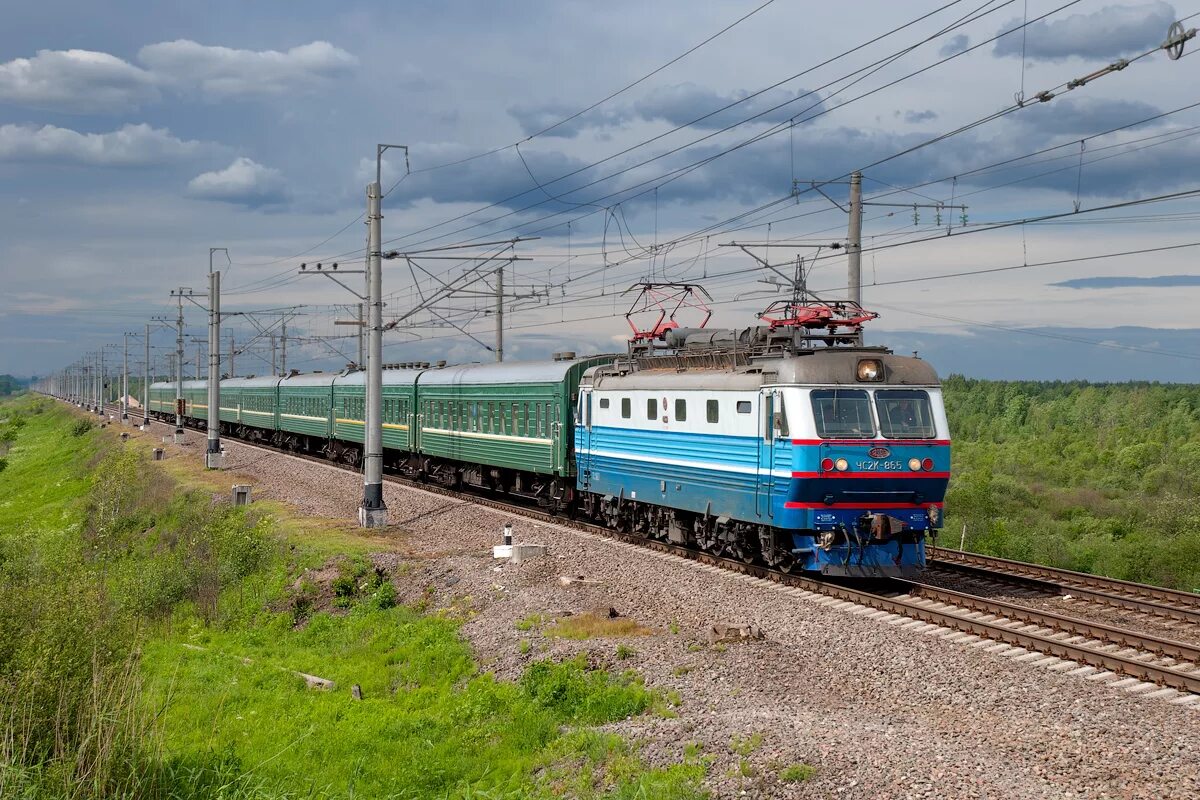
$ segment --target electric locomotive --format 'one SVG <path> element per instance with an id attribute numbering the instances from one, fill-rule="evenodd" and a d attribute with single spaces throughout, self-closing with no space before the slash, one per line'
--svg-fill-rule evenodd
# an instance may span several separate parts
<path id="1" fill-rule="evenodd" d="M 751 562 L 760 561 L 779 568 L 853 577 L 897 576 L 916 572 L 925 565 L 925 538 L 939 530 L 950 467 L 949 436 L 938 377 L 926 361 L 859 344 L 862 324 L 875 316 L 850 303 L 784 304 L 782 315 L 761 314 L 766 324 L 741 330 L 682 329 L 669 322 L 636 338 L 628 357 L 588 370 L 581 385 L 576 439 L 577 479 L 584 513 L 607 524 Z"/>

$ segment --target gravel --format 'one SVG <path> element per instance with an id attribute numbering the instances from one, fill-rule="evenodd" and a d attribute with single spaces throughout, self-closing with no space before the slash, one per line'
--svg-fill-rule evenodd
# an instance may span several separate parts
<path id="1" fill-rule="evenodd" d="M 494 510 L 387 483 L 384 491 L 393 525 L 384 535 L 379 562 L 391 568 L 402 601 L 423 600 L 466 618 L 462 631 L 487 669 L 504 678 L 516 677 L 531 660 L 585 653 L 595 665 L 640 672 L 647 685 L 680 702 L 673 714 L 650 713 L 607 726 L 642 746 L 642 756 L 653 764 L 677 763 L 689 741 L 713 758 L 706 781 L 716 797 L 880 798 L 1194 798 L 1200 796 L 1200 709 L 1131 694 L 1084 677 L 1056 672 L 861 616 L 775 586 L 566 528 L 516 519 L 516 541 L 548 545 L 548 556 L 517 566 L 490 557 L 507 517 Z M 304 514 L 344 522 L 355 519 L 361 484 L 359 475 L 226 441 L 231 482 L 252 483 L 255 498 L 285 501 Z M 518 631 L 518 621 L 609 607 L 651 629 L 650 635 L 577 641 L 544 635 L 549 622 Z M 707 629 L 716 622 L 750 623 L 762 629 L 765 639 L 710 645 Z M 815 766 L 816 775 L 803 783 L 782 783 L 778 770 L 798 762 Z M 198 458 L 203 435 L 189 430 L 185 447 L 167 445 L 168 457 Z M 734 751 L 733 743 L 757 734 L 762 742 Z M 564 585 L 560 576 L 584 577 L 587 581 Z M 155 425 L 155 437 L 171 429 Z"/>

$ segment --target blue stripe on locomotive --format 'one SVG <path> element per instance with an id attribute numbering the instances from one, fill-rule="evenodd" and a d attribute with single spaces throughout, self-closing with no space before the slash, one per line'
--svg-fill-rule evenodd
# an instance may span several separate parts
<path id="1" fill-rule="evenodd" d="M 870 544 L 867 548 L 834 547 L 820 550 L 810 532 L 844 526 L 851 531 L 859 518 L 868 511 L 880 511 L 902 520 L 916 532 L 939 526 L 931 525 L 925 508 L 942 503 L 947 482 L 949 446 L 924 442 L 889 444 L 890 458 L 900 460 L 904 468 L 866 477 L 794 477 L 794 473 L 819 474 L 821 459 L 846 457 L 853 465 L 874 442 L 803 444 L 781 439 L 769 443 L 756 436 L 748 437 L 673 431 L 653 431 L 596 426 L 576 428 L 576 451 L 579 464 L 578 486 L 580 490 L 755 523 L 793 531 L 793 544 L 805 569 L 822 570 L 853 561 L 854 567 L 892 570 L 899 564 L 916 567 L 924 563 L 924 541 L 902 546 L 896 541 Z M 933 459 L 934 465 L 929 475 L 909 470 L 906 463 L 912 457 Z"/>

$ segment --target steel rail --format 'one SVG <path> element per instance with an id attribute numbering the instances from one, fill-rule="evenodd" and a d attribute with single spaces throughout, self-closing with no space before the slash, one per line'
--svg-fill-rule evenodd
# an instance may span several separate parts
<path id="1" fill-rule="evenodd" d="M 458 491 L 385 473 L 384 481 L 464 501 L 678 557 L 776 583 L 868 607 L 1094 667 L 1177 690 L 1200 695 L 1200 673 L 1153 663 L 1101 649 L 1114 643 L 1135 648 L 1140 641 L 1151 655 L 1200 660 L 1200 647 L 1077 619 L 909 581 L 897 580 L 892 584 L 905 586 L 917 595 L 915 600 L 806 577 L 695 550 L 682 546 L 550 514 L 544 511 L 469 492 Z M 290 452 L 262 444 L 236 440 L 245 446 L 321 464 L 330 468 L 351 471 L 352 467 L 319 457 Z M 1063 632 L 1108 642 L 1098 647 L 1056 638 Z M 915 601 L 924 599 L 950 605 L 950 609 L 936 609 Z M 1026 629 L 1030 626 L 1059 629 L 1056 635 L 1047 635 Z M 972 616 L 981 612 L 993 619 Z"/>
<path id="2" fill-rule="evenodd" d="M 1060 594 L 1071 593 L 1079 597 L 1117 607 L 1123 607 L 1200 624 L 1200 594 L 1154 586 L 996 557 L 958 551 L 937 547 L 927 547 L 927 554 L 933 566 L 1002 579 L 1006 577 L 1052 589 Z"/>

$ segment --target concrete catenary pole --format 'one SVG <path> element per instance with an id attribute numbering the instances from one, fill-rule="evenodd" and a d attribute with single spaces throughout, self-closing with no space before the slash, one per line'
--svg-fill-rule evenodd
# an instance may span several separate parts
<path id="1" fill-rule="evenodd" d="M 382 397 L 382 339 L 381 186 L 378 180 L 367 187 L 368 207 L 369 245 L 367 263 L 368 309 L 369 316 L 368 327 L 365 433 L 364 438 L 364 490 L 362 504 L 359 510 L 359 522 L 361 527 L 378 527 L 387 525 L 388 515 L 383 496 L 382 477 L 383 458 L 381 405 Z"/>
<path id="2" fill-rule="evenodd" d="M 97 387 L 97 414 L 101 416 L 105 415 L 105 405 L 106 393 L 104 384 L 106 379 L 105 350 L 105 346 L 101 346 L 99 353 L 99 365 Z"/>
<path id="3" fill-rule="evenodd" d="M 287 375 L 287 321 L 286 317 L 282 320 L 280 344 L 281 344 L 281 366 L 279 375 Z"/>
<path id="4" fill-rule="evenodd" d="M 360 302 L 357 306 L 358 334 L 357 342 L 358 346 L 357 366 L 361 369 L 365 366 L 365 340 L 366 336 L 364 312 L 364 304 Z"/>
<path id="5" fill-rule="evenodd" d="M 178 311 L 176 324 L 177 328 L 175 376 L 176 380 L 175 417 L 175 426 L 174 439 L 177 444 L 184 440 L 183 409 L 183 372 L 184 350 L 184 320 L 182 303 L 184 289 L 180 288 L 177 300 Z"/>
<path id="6" fill-rule="evenodd" d="M 149 426 L 149 412 L 150 408 L 149 399 L 149 390 L 151 379 L 151 370 L 150 324 L 146 322 L 144 334 L 144 370 L 143 393 L 143 415 L 142 430 L 148 430 Z"/>
<path id="7" fill-rule="evenodd" d="M 210 253 L 209 294 L 209 343 L 207 401 L 207 443 L 205 464 L 207 469 L 217 469 L 221 467 L 220 422 L 220 272 L 211 270 L 211 250 Z"/>
<path id="8" fill-rule="evenodd" d="M 496 362 L 502 362 L 504 357 L 504 345 L 503 332 L 504 316 L 503 312 L 504 288 L 504 267 L 502 265 L 497 268 L 496 275 L 496 305 L 495 309 L 496 317 Z"/>
<path id="9" fill-rule="evenodd" d="M 236 376 L 235 367 L 235 342 L 233 333 L 231 330 L 229 338 L 229 364 L 230 368 L 229 373 L 229 377 L 232 378 Z"/>
<path id="10" fill-rule="evenodd" d="M 861 304 L 861 245 L 862 233 L 862 173 L 856 170 L 850 177 L 849 222 L 847 246 L 849 299 L 856 304 Z M 856 339 L 861 345 L 861 331 Z"/>
<path id="11" fill-rule="evenodd" d="M 129 333 L 125 331 L 123 339 L 122 389 L 120 405 L 121 409 L 121 425 L 129 425 L 128 404 L 128 385 L 129 381 L 128 370 L 128 355 Z"/>
<path id="12" fill-rule="evenodd" d="M 271 360 L 271 366 L 272 374 L 276 375 L 278 374 L 277 363 L 276 334 L 270 334 Z"/>

